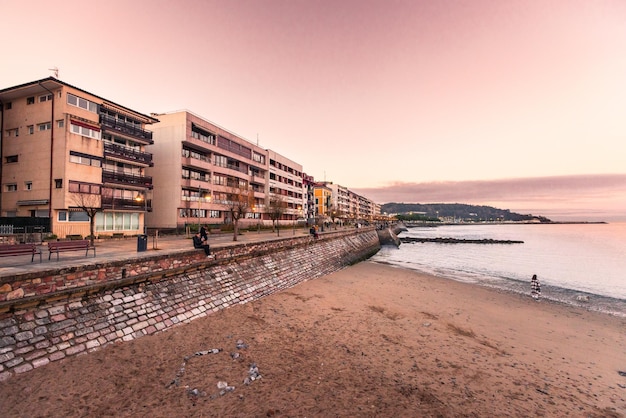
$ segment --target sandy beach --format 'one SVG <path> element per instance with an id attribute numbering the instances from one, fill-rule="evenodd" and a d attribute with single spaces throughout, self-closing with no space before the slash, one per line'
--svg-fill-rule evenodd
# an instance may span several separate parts
<path id="1" fill-rule="evenodd" d="M 626 417 L 626 377 L 618 372 L 626 372 L 626 318 L 614 317 L 507 293 L 425 275 L 371 262 L 365 262 L 248 304 L 235 306 L 165 332 L 130 342 L 112 345 L 91 353 L 53 363 L 0 383 L 0 417 L 267 417 L 458 417 L 523 416 Z"/>

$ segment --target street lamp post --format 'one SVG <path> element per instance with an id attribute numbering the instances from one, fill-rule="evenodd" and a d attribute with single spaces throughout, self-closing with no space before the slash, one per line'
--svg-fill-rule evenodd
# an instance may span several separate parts
<path id="1" fill-rule="evenodd" d="M 201 187 L 199 187 L 198 202 L 198 208 L 197 213 L 198 225 L 197 232 L 201 231 L 200 230 L 200 213 L 201 207 L 202 191 Z"/>
<path id="2" fill-rule="evenodd" d="M 143 230 L 143 234 L 146 235 L 147 233 L 147 224 L 146 220 L 147 216 L 147 188 L 145 188 L 143 192 L 143 194 L 139 193 L 137 195 L 135 198 L 135 201 L 139 202 L 143 201 L 144 211 Z"/>
<path id="3" fill-rule="evenodd" d="M 257 233 L 260 234 L 260 219 L 258 219 L 256 214 L 257 210 L 257 208 L 255 205 L 252 209 L 254 214 L 255 214 L 255 218 L 257 225 Z"/>

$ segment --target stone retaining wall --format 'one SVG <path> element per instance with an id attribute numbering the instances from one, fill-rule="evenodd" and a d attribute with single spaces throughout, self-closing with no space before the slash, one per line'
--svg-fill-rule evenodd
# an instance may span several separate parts
<path id="1" fill-rule="evenodd" d="M 116 262 L 102 263 L 2 279 L 0 284 L 0 330 L 0 381 L 66 357 L 88 352 L 118 341 L 127 341 L 164 330 L 236 304 L 246 303 L 305 281 L 325 275 L 369 257 L 381 249 L 376 231 L 349 231 L 323 236 L 316 240 L 308 236 L 233 246 L 215 250 L 216 260 L 208 260 L 202 251 L 193 250 Z"/>

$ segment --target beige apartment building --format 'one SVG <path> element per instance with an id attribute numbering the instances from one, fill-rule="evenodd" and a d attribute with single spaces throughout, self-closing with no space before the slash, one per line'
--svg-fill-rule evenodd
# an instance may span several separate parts
<path id="1" fill-rule="evenodd" d="M 315 188 L 316 202 L 316 213 L 328 218 L 333 216 L 343 222 L 373 221 L 380 218 L 380 205 L 367 198 L 356 193 L 343 186 L 335 184 L 331 182 L 319 182 Z"/>
<path id="2" fill-rule="evenodd" d="M 1 178 L 0 217 L 49 218 L 49 231 L 62 238 L 68 235 L 88 236 L 90 232 L 90 220 L 85 208 L 93 209 L 96 235 L 110 235 L 114 234 L 135 235 L 144 232 L 144 215 L 151 205 L 146 198 L 153 182 L 145 170 L 152 165 L 152 156 L 145 148 L 153 143 L 152 133 L 144 128 L 158 120 L 56 79 L 50 77 L 44 79 L 0 90 Z"/>
<path id="3" fill-rule="evenodd" d="M 229 207 L 232 194 L 238 190 L 248 191 L 251 199 L 249 210 L 242 224 L 256 224 L 265 220 L 264 214 L 269 167 L 268 162 L 268 151 L 188 111 L 152 115 L 160 121 L 152 126 L 155 143 L 152 147 L 154 167 L 149 169 L 155 186 L 153 196 L 155 211 L 148 215 L 148 227 L 165 230 L 186 228 L 195 229 L 200 225 L 231 224 Z"/>
<path id="4" fill-rule="evenodd" d="M 280 224 L 297 222 L 299 220 L 304 221 L 304 216 L 306 212 L 307 198 L 306 188 L 303 181 L 302 165 L 279 154 L 272 150 L 268 150 L 269 160 L 269 171 L 268 196 L 280 199 L 285 203 L 285 209 L 281 217 L 277 222 Z"/>

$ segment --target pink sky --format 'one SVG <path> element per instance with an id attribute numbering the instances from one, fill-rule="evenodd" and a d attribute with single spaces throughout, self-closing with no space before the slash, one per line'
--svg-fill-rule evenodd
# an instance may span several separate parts
<path id="1" fill-rule="evenodd" d="M 295 0 L 163 1 L 26 1 L 0 0 L 3 29 L 3 63 L 0 67 L 1 88 L 51 76 L 50 67 L 59 67 L 59 79 L 144 113 L 186 109 L 302 164 L 307 173 L 357 190 L 368 190 L 375 201 L 432 202 L 421 186 L 413 188 L 413 195 L 399 191 L 397 184 L 427 185 L 454 202 L 488 204 L 511 209 L 528 209 L 537 214 L 579 208 L 590 215 L 600 209 L 614 216 L 626 216 L 626 204 L 621 196 L 626 184 L 626 3 L 621 0 L 507 0 L 436 1 L 426 0 Z M 493 191 L 510 181 L 544 189 L 524 201 L 509 194 L 495 196 Z M 582 205 L 578 188 L 550 188 L 551 178 L 591 179 Z M 487 186 L 462 195 L 456 184 L 479 184 Z M 617 192 L 605 193 L 607 178 Z"/>

